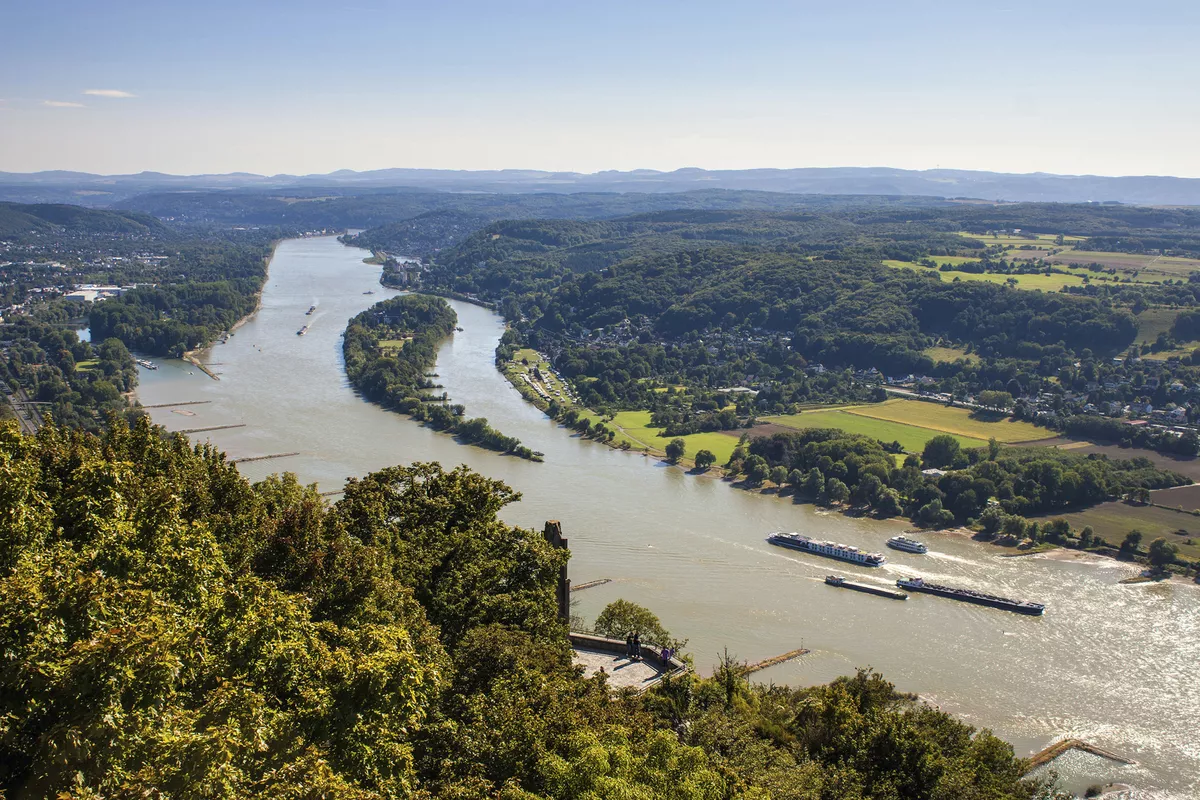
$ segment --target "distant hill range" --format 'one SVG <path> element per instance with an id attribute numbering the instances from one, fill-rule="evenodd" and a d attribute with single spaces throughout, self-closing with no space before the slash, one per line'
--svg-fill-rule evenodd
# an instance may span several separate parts
<path id="1" fill-rule="evenodd" d="M 345 169 L 326 174 L 265 176 L 248 173 L 184 176 L 150 172 L 108 176 L 66 171 L 0 174 L 0 199 L 21 202 L 65 202 L 102 207 L 145 192 L 227 189 L 258 190 L 311 189 L 315 187 L 339 188 L 341 193 L 402 188 L 456 192 L 516 193 L 636 192 L 643 193 L 683 192 L 700 189 L 728 189 L 810 194 L 920 196 L 1014 202 L 1114 202 L 1145 205 L 1200 205 L 1200 179 L 1151 176 L 1114 177 L 1058 175 L 1046 173 L 1016 174 L 960 170 L 908 170 L 885 168 L 819 168 L 724 170 L 683 169 L 667 172 L 644 170 L 585 173 L 526 170 L 471 171 L 397 168 L 357 172 Z"/>

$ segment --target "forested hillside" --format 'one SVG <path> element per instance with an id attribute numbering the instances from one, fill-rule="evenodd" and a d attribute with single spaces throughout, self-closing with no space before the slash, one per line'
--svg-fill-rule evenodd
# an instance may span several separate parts
<path id="1" fill-rule="evenodd" d="M 645 377 L 666 380 L 672 376 L 709 388 L 753 381 L 797 381 L 807 363 L 885 370 L 889 374 L 932 371 L 935 363 L 923 352 L 941 337 L 964 343 L 985 358 L 1018 359 L 1036 363 L 1086 348 L 1098 353 L 1116 353 L 1132 343 L 1138 328 L 1130 312 L 1100 299 L 1015 290 L 993 283 L 936 281 L 930 276 L 882 267 L 878 262 L 890 249 L 969 246 L 963 236 L 932 231 L 916 244 L 888 243 L 885 228 L 865 240 L 845 220 L 739 215 L 731 219 L 676 222 L 633 219 L 604 222 L 516 222 L 493 225 L 436 260 L 426 277 L 428 286 L 497 302 L 527 344 L 551 351 L 566 374 L 597 379 L 581 389 L 588 403 L 643 407 L 650 402 Z"/>
<path id="2" fill-rule="evenodd" d="M 448 472 L 432 463 L 390 468 L 347 483 L 344 497 L 332 506 L 287 474 L 250 485 L 218 452 L 163 433 L 142 419 L 131 429 L 117 422 L 99 438 L 47 425 L 36 437 L 20 437 L 11 423 L 0 426 L 0 512 L 10 529 L 0 542 L 0 649 L 5 653 L 0 701 L 0 790 L 10 797 L 156 796 L 382 798 L 805 798 L 1028 800 L 1052 796 L 1046 786 L 1021 781 L 1023 768 L 1006 743 L 902 694 L 869 671 L 813 688 L 750 687 L 730 661 L 720 663 L 712 680 L 687 675 L 643 696 L 611 696 L 602 679 L 584 680 L 572 665 L 565 627 L 556 617 L 554 586 L 566 552 L 552 549 L 538 533 L 501 523 L 496 512 L 517 498 L 508 487 L 461 468 Z"/>
<path id="3" fill-rule="evenodd" d="M 153 216 L 143 213 L 89 209 L 74 205 L 52 204 L 23 204 L 0 202 L 0 237 L 10 237 L 20 239 L 31 236 L 98 234 L 137 234 L 162 233 L 166 227 Z"/>

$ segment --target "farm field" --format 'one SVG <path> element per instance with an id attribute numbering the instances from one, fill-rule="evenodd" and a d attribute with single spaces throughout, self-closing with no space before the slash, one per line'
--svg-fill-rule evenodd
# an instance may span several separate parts
<path id="1" fill-rule="evenodd" d="M 957 235 L 967 238 L 975 239 L 989 245 L 1000 245 L 1008 247 L 1018 247 L 1024 245 L 1054 246 L 1058 236 L 1052 234 L 1034 234 L 1035 238 L 1018 235 L 1006 234 L 993 235 L 989 234 L 978 234 L 960 231 Z M 1063 240 L 1065 246 L 1077 245 L 1085 241 L 1085 237 L 1064 235 Z"/>
<path id="2" fill-rule="evenodd" d="M 884 265 L 893 268 L 911 269 L 920 273 L 930 273 L 945 281 L 968 280 L 1005 284 L 1011 278 L 1016 279 L 1018 289 L 1058 292 L 1065 286 L 1080 286 L 1084 284 L 1082 275 L 1044 274 L 1034 274 L 1012 275 L 997 273 L 972 273 L 956 271 L 944 272 L 921 266 L 913 262 L 890 260 L 883 260 Z"/>
<path id="3" fill-rule="evenodd" d="M 811 428 L 836 428 L 851 433 L 861 434 L 888 443 L 896 441 L 908 452 L 920 453 L 928 441 L 943 432 L 936 429 L 866 416 L 856 413 L 859 407 L 853 409 L 825 410 L 791 415 L 764 417 L 761 421 L 796 430 Z M 986 439 L 952 434 L 964 449 L 985 446 Z M 774 431 L 761 431 L 760 436 Z"/>
<path id="4" fill-rule="evenodd" d="M 1004 444 L 1049 439 L 1053 434 L 1028 422 L 1012 420 L 1006 417 L 994 421 L 973 416 L 971 410 L 916 400 L 892 399 L 879 404 L 856 406 L 847 413 L 905 424 L 984 441 L 992 437 Z"/>
<path id="5" fill-rule="evenodd" d="M 1083 264 L 1098 263 L 1119 270 L 1132 272 L 1136 270 L 1173 278 L 1185 277 L 1191 272 L 1200 270 L 1200 260 L 1177 257 L 1113 252 L 1070 250 L 1048 257 L 1049 262 L 1066 264 Z M 1139 279 L 1145 281 L 1150 280 L 1150 276 L 1139 275 Z"/>
<path id="6" fill-rule="evenodd" d="M 1134 528 L 1144 533 L 1140 548 L 1144 551 L 1155 538 L 1161 537 L 1177 546 L 1182 557 L 1193 559 L 1200 557 L 1200 516 L 1152 506 L 1137 506 L 1118 501 L 1110 501 L 1079 512 L 1046 515 L 1040 519 L 1064 518 L 1077 530 L 1090 525 L 1098 537 L 1114 546 L 1119 546 L 1127 533 Z"/>
<path id="7" fill-rule="evenodd" d="M 1121 447 L 1115 444 L 1095 444 L 1087 441 L 1079 442 L 1063 438 L 1046 444 L 1050 446 L 1067 446 L 1073 453 L 1083 455 L 1093 454 L 1102 455 L 1114 460 L 1121 459 L 1145 458 L 1161 469 L 1170 470 L 1200 483 L 1200 458 L 1190 458 L 1161 453 L 1146 449 Z"/>
<path id="8" fill-rule="evenodd" d="M 1151 491 L 1151 498 L 1152 503 L 1173 508 L 1181 508 L 1188 511 L 1200 509 L 1200 484 L 1191 484 L 1193 485 Z"/>

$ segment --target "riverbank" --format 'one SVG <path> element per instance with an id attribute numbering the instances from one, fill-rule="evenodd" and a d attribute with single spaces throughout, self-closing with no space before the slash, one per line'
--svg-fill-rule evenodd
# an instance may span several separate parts
<path id="1" fill-rule="evenodd" d="M 270 275 L 270 266 L 275 257 L 278 247 L 287 239 L 275 239 L 270 242 L 270 253 L 264 258 L 263 275 L 260 285 L 255 294 L 255 304 L 252 310 L 239 319 L 226 331 L 224 335 L 232 335 L 256 315 L 262 308 L 264 290 Z M 202 346 L 185 352 L 181 356 L 181 360 L 190 363 L 214 380 L 219 382 L 220 378 L 198 359 L 196 354 L 211 350 L 219 335 L 211 341 L 206 343 Z"/>
<path id="2" fill-rule="evenodd" d="M 644 457 L 683 467 L 691 474 L 706 474 L 724 479 L 740 490 L 789 498 L 795 504 L 809 504 L 851 517 L 867 516 L 880 520 L 911 520 L 899 502 L 890 505 L 838 502 L 818 505 L 813 495 L 798 496 L 791 472 L 785 482 L 775 476 L 740 480 L 738 447 L 755 450 L 745 445 L 747 430 L 689 434 L 678 439 L 685 445 L 683 455 L 666 453 L 670 438 L 659 436 L 648 412 L 625 411 L 604 416 L 580 404 L 565 377 L 559 374 L 544 354 L 528 348 L 513 349 L 502 346 L 497 351 L 497 368 L 526 401 L 553 418 L 556 423 L 592 441 L 620 450 L 640 453 Z M 977 542 L 999 548 L 1004 558 L 1023 558 L 1062 549 L 1079 550 L 1071 545 L 1078 539 L 1054 542 L 1024 537 L 983 538 L 976 529 L 968 535 Z M 1117 549 L 1100 540 L 1095 547 L 1082 552 L 1120 560 Z M 1044 527 L 1048 521 L 1071 512 L 1063 511 L 1059 514 L 1045 511 L 1039 520 L 1025 520 Z M 1186 573 L 1189 569 L 1185 557 L 1175 569 Z M 704 468 L 697 467 L 697 455 L 705 451 Z M 934 526 L 920 529 L 925 533 L 944 530 Z M 784 433 L 799 434 L 799 430 L 787 429 Z"/>
<path id="3" fill-rule="evenodd" d="M 519 395 L 496 367 L 494 356 L 505 326 L 497 316 L 473 304 L 451 301 L 463 329 L 440 344 L 434 370 L 452 397 L 505 432 L 546 453 L 545 466 L 469 446 L 361 398 L 345 380 L 339 337 L 347 320 L 394 291 L 378 292 L 378 268 L 362 264 L 362 253 L 327 239 L 285 242 L 273 263 L 262 311 L 218 349 L 222 382 L 212 381 L 177 360 L 143 376 L 139 394 L 147 406 L 195 400 L 196 417 L 181 417 L 168 405 L 148 411 L 171 430 L 238 424 L 245 426 L 189 436 L 238 459 L 303 451 L 287 459 L 240 462 L 237 469 L 253 481 L 286 470 L 323 491 L 341 489 L 347 477 L 415 461 L 462 465 L 508 486 L 522 497 L 500 512 L 508 524 L 540 528 L 546 519 L 560 519 L 571 546 L 571 579 L 610 577 L 613 581 L 572 595 L 576 612 L 590 621 L 618 597 L 652 609 L 668 628 L 688 632 L 701 674 L 708 674 L 725 648 L 740 661 L 757 662 L 803 644 L 813 652 L 760 673 L 761 680 L 797 688 L 824 683 L 871 664 L 899 686 L 1008 740 L 1019 755 L 1029 755 L 1066 735 L 1077 735 L 1139 761 L 1136 775 L 1089 760 L 1068 758 L 1054 764 L 1067 787 L 1080 793 L 1089 784 L 1121 780 L 1160 787 L 1171 800 L 1194 796 L 1200 767 L 1190 723 L 1200 712 L 1200 687 L 1191 677 L 1200 646 L 1190 627 L 1200 610 L 1200 592 L 1178 590 L 1179 583 L 1118 587 L 1122 571 L 1049 558 L 1003 559 L 964 536 L 927 534 L 930 555 L 889 552 L 889 570 L 1014 597 L 1050 598 L 1053 611 L 1038 620 L 925 596 L 896 604 L 824 585 L 828 562 L 774 548 L 763 540 L 771 530 L 799 531 L 876 552 L 909 525 L 829 512 L 782 496 L 770 503 L 709 474 L 690 475 L 657 459 L 637 457 L 570 436 Z M 297 323 L 317 295 L 326 323 L 297 338 Z M 846 566 L 850 579 L 887 581 L 887 575 Z"/>

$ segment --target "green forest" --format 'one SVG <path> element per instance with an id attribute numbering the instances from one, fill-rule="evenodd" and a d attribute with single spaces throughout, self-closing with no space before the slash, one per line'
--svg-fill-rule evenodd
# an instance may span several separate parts
<path id="1" fill-rule="evenodd" d="M 1095 281 L 1053 292 L 1019 288 L 1021 275 L 1069 271 L 1036 255 L 1023 262 L 1005 260 L 1024 252 L 1007 240 L 1052 247 L 1065 236 L 1153 234 L 1186 256 L 1200 221 L 1195 211 L 1021 204 L 994 206 L 863 204 L 789 211 L 676 210 L 599 220 L 520 220 L 496 222 L 432 258 L 421 278 L 423 288 L 489 303 L 500 310 L 513 327 L 498 352 L 502 361 L 523 346 L 547 353 L 588 407 L 603 411 L 648 409 L 680 431 L 702 430 L 732 399 L 716 394 L 723 387 L 752 386 L 758 391 L 752 405 L 738 399 L 738 418 L 793 413 L 804 404 L 880 400 L 879 390 L 851 373 L 875 369 L 877 376 L 923 376 L 927 390 L 962 399 L 983 392 L 1009 392 L 1014 416 L 1058 432 L 1089 431 L 1106 439 L 1186 455 L 1200 451 L 1200 439 L 1108 428 L 1085 416 L 1101 403 L 1123 406 L 1142 398 L 1156 408 L 1185 404 L 1200 381 L 1200 362 L 1191 356 L 1151 361 L 1140 358 L 1189 340 L 1196 333 L 1186 310 L 1200 305 L 1200 271 L 1184 278 L 1143 282 L 1099 272 Z M 942 279 L 936 258 L 952 258 L 1003 271 L 1016 282 Z M 1181 311 L 1178 320 L 1151 345 L 1140 343 L 1140 313 L 1149 308 Z M 995 239 L 985 233 L 1012 224 L 1028 238 Z M 938 349 L 967 356 L 947 362 L 934 356 Z M 914 264 L 914 270 L 884 266 L 888 260 Z M 661 391 L 682 385 L 684 394 Z M 386 236 L 383 228 L 361 236 Z M 1037 231 L 1059 232 L 1040 240 Z M 1194 423 L 1195 402 L 1186 419 Z"/>
<path id="2" fill-rule="evenodd" d="M 132 428 L 117 419 L 99 436 L 47 424 L 34 438 L 0 423 L 0 512 L 9 533 L 0 542 L 0 647 L 5 654 L 0 709 L 0 791 L 10 797 L 100 798 L 146 796 L 384 798 L 775 798 L 865 800 L 1027 800 L 1055 796 L 1046 783 L 1022 779 L 1024 766 L 1006 743 L 906 695 L 869 670 L 805 689 L 748 685 L 733 659 L 723 659 L 709 680 L 686 674 L 642 695 L 611 694 L 601 677 L 585 680 L 572 664 L 565 624 L 557 618 L 554 588 L 566 551 L 552 549 L 538 533 L 503 523 L 496 514 L 517 497 L 507 486 L 469 471 L 424 464 L 390 468 L 347 482 L 343 498 L 331 506 L 289 474 L 250 484 L 218 452 L 155 428 L 143 417 Z"/>

